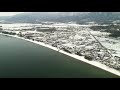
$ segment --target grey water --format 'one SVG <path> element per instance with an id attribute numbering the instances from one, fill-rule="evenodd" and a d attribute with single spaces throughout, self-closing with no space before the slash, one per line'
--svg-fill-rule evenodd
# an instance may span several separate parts
<path id="1" fill-rule="evenodd" d="M 96 67 L 83 62 L 70 57 L 66 55 L 60 53 L 56 51 L 50 49 L 43 46 L 38 45 L 27 41 L 15 38 L 3 35 L 0 35 L 0 78 L 119 78 L 119 76 L 113 74 Z"/>

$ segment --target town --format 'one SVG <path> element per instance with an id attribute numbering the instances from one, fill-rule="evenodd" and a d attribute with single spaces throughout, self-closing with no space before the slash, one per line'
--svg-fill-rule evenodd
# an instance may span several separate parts
<path id="1" fill-rule="evenodd" d="M 50 25 L 52 24 L 48 25 L 45 24 L 45 25 L 38 26 L 40 25 L 35 26 L 27 27 L 29 28 L 25 27 L 20 29 L 5 29 L 1 27 L 0 28 L 0 33 L 12 35 L 17 35 L 15 36 L 26 38 L 24 39 L 29 39 L 34 41 L 41 42 L 46 44 L 57 48 L 59 52 L 61 50 L 62 50 L 69 53 L 81 56 L 84 56 L 84 58 L 90 61 L 94 61 L 99 62 L 105 65 L 120 71 L 120 57 L 112 54 L 116 52 L 112 52 L 114 51 L 108 49 L 101 44 L 95 37 L 95 36 L 90 33 L 90 29 L 89 27 L 81 26 L 67 25 L 63 27 L 59 26 L 55 27 L 54 24 L 51 28 Z"/>

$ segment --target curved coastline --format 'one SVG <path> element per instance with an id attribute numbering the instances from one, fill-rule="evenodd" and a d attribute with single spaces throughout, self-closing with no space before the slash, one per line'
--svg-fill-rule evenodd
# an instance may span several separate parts
<path id="1" fill-rule="evenodd" d="M 59 50 L 59 52 L 66 55 L 76 59 L 82 61 L 86 63 L 97 67 L 101 69 L 109 72 L 118 76 L 120 76 L 120 72 L 114 69 L 110 68 L 107 66 L 98 62 L 94 61 L 88 61 L 88 60 L 83 57 L 85 56 L 80 56 L 73 54 L 68 53 L 62 50 Z M 58 49 L 52 46 L 45 44 L 41 42 L 34 41 L 20 37 L 19 37 L 16 35 L 11 35 L 0 33 L 2 35 L 10 36 L 16 38 L 28 41 L 29 42 L 35 43 L 36 44 L 41 45 L 45 47 L 49 48 L 53 50 L 58 51 Z"/>

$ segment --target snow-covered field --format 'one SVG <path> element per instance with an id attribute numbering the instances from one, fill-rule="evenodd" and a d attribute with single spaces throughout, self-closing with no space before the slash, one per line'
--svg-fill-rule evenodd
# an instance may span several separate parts
<path id="1" fill-rule="evenodd" d="M 120 56 L 120 40 L 115 38 L 109 37 L 106 35 L 109 35 L 109 33 L 105 32 L 95 31 L 91 31 L 92 34 L 96 36 L 95 37 L 102 43 L 102 45 L 109 49 L 115 50 L 116 52 L 114 55 Z M 103 37 L 105 36 L 107 36 L 107 37 Z"/>
<path id="2" fill-rule="evenodd" d="M 92 25 L 81 25 L 74 23 L 56 23 L 58 22 L 48 25 L 50 24 L 42 24 L 44 25 L 40 24 L 36 24 L 26 23 L 22 23 L 8 24 L 0 24 L 0 27 L 1 25 L 3 29 L 12 30 L 17 30 L 26 29 L 30 29 L 34 27 L 56 27 L 59 31 L 59 29 L 66 30 L 64 29 L 70 26 L 79 27 L 89 27 Z M 95 35 L 98 40 L 107 48 L 112 49 L 117 51 L 117 55 L 120 56 L 120 41 L 118 38 L 118 40 L 114 38 L 111 38 L 107 37 L 109 38 L 103 37 L 109 35 L 109 33 L 97 31 L 89 31 L 94 35 Z"/>
<path id="3" fill-rule="evenodd" d="M 2 25 L 3 29 L 19 29 L 23 27 L 25 27 L 23 28 L 27 27 L 25 28 L 34 26 L 38 27 L 36 26 L 43 27 L 63 27 L 74 26 L 78 27 L 76 26 L 81 26 L 88 27 L 92 25 L 82 25 L 69 23 L 59 23 L 49 24 L 51 25 L 47 24 L 43 24 L 45 25 L 40 24 L 36 24 L 24 23 L 16 23 L 14 24 L 0 24 L 1 27 Z"/>
<path id="4" fill-rule="evenodd" d="M 24 23 L 17 23 L 13 24 L 0 24 L 0 27 L 1 25 L 3 29 L 16 30 L 25 29 L 29 29 L 33 27 L 34 26 L 41 26 L 41 24 L 36 24 Z"/>
<path id="5" fill-rule="evenodd" d="M 89 27 L 92 25 L 81 25 L 74 23 L 55 23 L 48 25 L 50 24 L 46 25 L 48 24 L 43 25 L 41 24 L 37 24 L 23 23 L 16 23 L 14 24 L 0 24 L 0 27 L 1 25 L 3 29 L 12 30 L 17 30 L 26 29 L 30 29 L 34 27 L 55 27 L 59 30 L 60 29 L 61 31 L 61 29 L 65 30 L 65 28 L 70 27 L 68 26 L 81 27 Z M 98 40 L 107 48 L 111 49 L 116 50 L 119 56 L 120 56 L 120 41 L 118 38 L 118 40 L 114 38 L 111 38 L 107 37 L 109 38 L 103 37 L 109 35 L 109 33 L 97 31 L 89 31 L 94 35 L 95 35 Z"/>
<path id="6" fill-rule="evenodd" d="M 25 24 L 16 23 L 18 24 L 0 24 L 0 27 L 1 25 L 3 29 L 9 29 L 13 30 L 16 29 L 14 30 L 19 29 L 26 29 L 24 28 L 28 29 L 35 26 L 36 27 L 52 27 L 65 28 L 69 26 L 80 27 L 88 27 L 92 25 L 82 25 L 74 24 L 68 23 L 70 24 L 64 23 L 56 23 L 48 25 L 36 24 L 23 23 Z M 103 37 L 109 35 L 109 33 L 102 32 L 96 31 L 90 31 L 94 36 L 95 34 L 95 36 L 102 44 L 104 46 L 109 49 L 111 49 L 116 50 L 116 54 L 114 55 L 120 56 L 120 41 L 116 39 L 113 38 Z M 68 53 L 64 51 L 60 50 L 59 52 L 74 58 L 82 61 L 95 66 L 107 71 L 117 75 L 120 76 L 120 72 L 114 69 L 110 68 L 107 66 L 98 62 L 94 61 L 90 61 L 86 59 L 82 56 L 80 56 L 73 54 Z M 34 41 L 22 38 L 23 37 L 19 37 L 15 35 L 16 36 L 11 35 L 7 35 L 10 36 L 21 39 L 31 42 L 36 44 L 41 45 L 54 50 L 57 51 L 58 51 L 58 49 L 49 45 L 45 44 L 41 42 Z M 79 36 L 75 36 L 75 38 L 80 38 Z M 83 32 L 85 32 L 84 30 Z"/>

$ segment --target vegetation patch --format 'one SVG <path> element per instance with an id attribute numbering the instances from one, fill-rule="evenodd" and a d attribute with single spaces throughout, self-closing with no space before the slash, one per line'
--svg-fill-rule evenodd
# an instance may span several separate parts
<path id="1" fill-rule="evenodd" d="M 107 26 L 93 26 L 89 28 L 95 31 L 107 32 L 110 33 L 109 37 L 116 37 L 114 38 L 120 37 L 120 25 L 112 25 L 114 24 Z"/>

